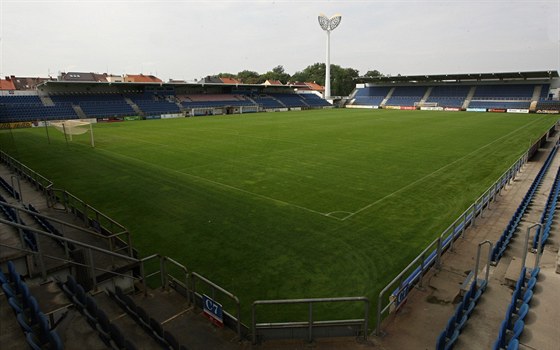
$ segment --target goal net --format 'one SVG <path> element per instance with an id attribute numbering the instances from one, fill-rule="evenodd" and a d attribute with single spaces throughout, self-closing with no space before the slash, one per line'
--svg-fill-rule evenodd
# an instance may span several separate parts
<path id="1" fill-rule="evenodd" d="M 56 129 L 64 134 L 67 141 L 72 141 L 72 135 L 81 135 L 90 132 L 90 136 L 91 146 L 94 147 L 94 138 L 93 134 L 92 123 L 84 121 L 76 120 L 63 120 L 65 121 L 50 122 L 50 125 Z"/>

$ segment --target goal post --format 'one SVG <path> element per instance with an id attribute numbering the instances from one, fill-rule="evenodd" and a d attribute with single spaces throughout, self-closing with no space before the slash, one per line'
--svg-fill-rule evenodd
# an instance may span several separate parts
<path id="1" fill-rule="evenodd" d="M 92 123 L 86 121 L 80 120 L 64 120 L 62 121 L 50 122 L 50 125 L 60 132 L 64 134 L 66 141 L 72 141 L 72 135 L 80 135 L 90 132 L 90 141 L 91 147 L 95 147 L 93 130 Z"/>

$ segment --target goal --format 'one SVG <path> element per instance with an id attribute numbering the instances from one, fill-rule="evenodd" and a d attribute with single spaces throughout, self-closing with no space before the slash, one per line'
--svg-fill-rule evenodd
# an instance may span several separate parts
<path id="1" fill-rule="evenodd" d="M 50 122 L 50 125 L 56 129 L 64 134 L 66 141 L 72 141 L 72 135 L 80 135 L 90 132 L 90 142 L 92 147 L 95 147 L 94 140 L 94 136 L 93 132 L 92 123 L 86 121 L 80 120 L 64 120 L 62 121 Z"/>

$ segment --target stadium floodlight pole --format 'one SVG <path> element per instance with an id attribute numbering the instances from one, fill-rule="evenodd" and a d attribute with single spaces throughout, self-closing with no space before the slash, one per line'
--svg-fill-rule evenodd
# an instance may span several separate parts
<path id="1" fill-rule="evenodd" d="M 324 95 L 325 99 L 331 98 L 330 79 L 330 32 L 337 28 L 341 21 L 341 15 L 337 14 L 329 18 L 328 18 L 323 14 L 318 15 L 318 20 L 321 27 L 327 34 L 326 64 L 325 65 L 326 70 L 325 75 L 325 90 Z"/>

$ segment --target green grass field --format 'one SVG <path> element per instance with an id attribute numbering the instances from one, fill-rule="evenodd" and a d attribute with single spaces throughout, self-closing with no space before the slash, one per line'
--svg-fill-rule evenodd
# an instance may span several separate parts
<path id="1" fill-rule="evenodd" d="M 133 242 L 143 255 L 158 253 L 170 256 L 211 279 L 240 297 L 243 309 L 243 321 L 248 323 L 251 301 L 259 299 L 352 296 L 368 296 L 374 302 L 379 291 L 488 187 L 539 137 L 557 121 L 555 116 L 505 114 L 370 110 L 326 110 L 100 124 L 94 126 L 96 148 L 88 147 L 88 135 L 78 136 L 67 145 L 62 134 L 51 128 L 49 145 L 44 128 L 1 131 L 0 138 L 1 147 L 33 169 L 54 181 L 56 187 L 66 189 L 126 226 L 133 233 Z M 319 317 L 355 317 L 340 306 Z"/>

